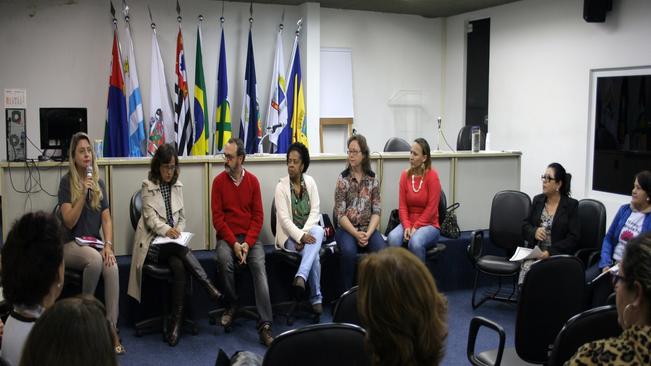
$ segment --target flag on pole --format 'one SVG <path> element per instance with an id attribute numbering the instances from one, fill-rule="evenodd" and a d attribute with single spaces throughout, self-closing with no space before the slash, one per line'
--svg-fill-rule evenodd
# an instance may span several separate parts
<path id="1" fill-rule="evenodd" d="M 111 73 L 109 79 L 109 85 L 107 107 L 107 119 L 105 124 L 104 143 L 104 149 L 103 153 L 105 157 L 124 157 L 129 155 L 129 148 L 128 129 L 126 101 L 124 91 L 124 82 L 120 51 L 119 49 L 117 29 L 114 29 L 114 34 L 112 50 L 111 69 Z"/>
<path id="2" fill-rule="evenodd" d="M 141 94 L 139 86 L 139 81 L 137 71 L 133 40 L 131 34 L 129 22 L 126 26 L 128 56 L 124 62 L 124 67 L 125 77 L 127 84 L 127 95 L 129 123 L 129 156 L 134 157 L 138 157 L 143 156 L 143 152 L 145 147 L 144 117 Z"/>
<path id="3" fill-rule="evenodd" d="M 148 155 L 153 156 L 158 147 L 164 143 L 169 142 L 174 143 L 175 139 L 174 131 L 173 116 L 170 104 L 170 97 L 165 76 L 164 66 L 159 46 L 157 40 L 155 27 L 152 32 L 152 46 L 150 76 L 150 104 L 149 127 Z"/>
<path id="4" fill-rule="evenodd" d="M 292 142 L 298 142 L 303 143 L 306 147 L 310 147 L 307 137 L 307 125 L 303 85 L 302 80 L 300 60 L 300 48 L 298 42 L 298 37 L 296 37 L 289 75 L 290 80 L 287 91 L 288 97 L 288 123 L 291 123 L 292 133 Z"/>
<path id="5" fill-rule="evenodd" d="M 217 77 L 217 87 L 215 113 L 215 132 L 213 136 L 213 154 L 222 151 L 225 144 L 231 137 L 231 121 L 230 104 L 228 98 L 228 90 L 227 71 L 225 45 L 224 31 L 222 27 L 221 34 L 220 48 Z"/>
<path id="6" fill-rule="evenodd" d="M 176 135 L 177 151 L 179 156 L 189 155 L 194 141 L 193 125 L 191 120 L 189 95 L 188 91 L 186 66 L 184 54 L 182 31 L 180 23 L 179 24 L 177 37 L 176 60 L 176 65 L 175 69 L 177 80 L 175 87 L 176 102 L 175 105 L 175 122 L 174 127 Z"/>
<path id="7" fill-rule="evenodd" d="M 288 72 L 289 78 L 287 89 L 287 122 L 278 138 L 278 144 L 277 153 L 286 153 L 290 144 L 294 142 L 300 142 L 309 148 L 306 131 L 306 119 L 305 104 L 301 73 L 300 60 L 300 50 L 298 42 L 298 30 L 294 40 L 292 54 L 290 60 Z"/>
<path id="8" fill-rule="evenodd" d="M 278 138 L 283 128 L 287 123 L 286 83 L 284 69 L 285 66 L 282 36 L 282 28 L 277 33 L 276 48 L 270 90 L 270 98 L 267 111 L 267 116 L 265 134 L 269 136 L 269 140 L 271 144 L 271 148 L 269 152 L 273 153 L 278 145 Z"/>
<path id="9" fill-rule="evenodd" d="M 239 138 L 243 140 L 245 144 L 245 149 L 247 154 L 256 153 L 258 148 L 258 142 L 261 137 L 261 130 L 259 114 L 259 105 L 257 99 L 257 90 L 254 57 L 252 35 L 252 31 L 249 29 L 246 67 L 244 83 L 244 89 L 243 104 L 240 122 Z"/>
<path id="10" fill-rule="evenodd" d="M 196 59 L 195 70 L 194 103 L 195 132 L 194 139 L 194 144 L 192 147 L 192 155 L 208 155 L 209 135 L 207 112 L 207 99 L 202 57 L 202 43 L 201 22 L 197 27 Z"/>

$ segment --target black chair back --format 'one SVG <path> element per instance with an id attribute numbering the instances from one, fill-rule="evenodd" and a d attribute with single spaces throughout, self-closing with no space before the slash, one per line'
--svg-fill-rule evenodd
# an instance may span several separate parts
<path id="1" fill-rule="evenodd" d="M 508 257 L 510 257 L 518 246 L 523 246 L 524 242 L 524 237 L 522 231 L 522 222 L 529 216 L 531 208 L 531 199 L 527 194 L 519 191 L 509 190 L 497 192 L 493 199 L 491 208 L 489 228 L 490 240 L 497 246 L 505 250 Z"/>
<path id="2" fill-rule="evenodd" d="M 617 319 L 617 310 L 615 305 L 609 305 L 588 310 L 577 315 L 569 319 L 556 338 L 548 365 L 553 366 L 558 365 L 562 365 L 571 358 L 582 345 L 597 340 L 620 336 L 622 330 Z"/>
<path id="3" fill-rule="evenodd" d="M 446 196 L 443 190 L 441 190 L 440 195 L 438 208 L 439 218 L 439 224 L 440 226 L 443 222 L 445 218 L 447 211 L 447 201 Z"/>
<path id="4" fill-rule="evenodd" d="M 534 263 L 527 274 L 521 291 L 516 320 L 515 341 L 515 346 L 518 356 L 527 362 L 536 363 L 547 363 L 549 351 L 557 335 L 568 319 L 582 311 L 584 303 L 585 286 L 583 265 L 579 259 L 573 256 L 559 255 Z"/>
<path id="5" fill-rule="evenodd" d="M 130 218 L 132 226 L 134 230 L 136 229 L 142 213 L 142 198 L 140 189 L 132 195 L 130 202 Z"/>
<path id="6" fill-rule="evenodd" d="M 355 286 L 350 289 L 340 296 L 335 305 L 333 313 L 333 322 L 338 323 L 347 323 L 361 326 L 361 322 L 357 310 L 357 304 L 358 286 Z"/>
<path id="7" fill-rule="evenodd" d="M 579 245 L 578 249 L 600 249 L 605 234 L 606 226 L 606 208 L 600 201 L 592 199 L 583 199 L 579 201 L 578 208 L 578 212 L 581 228 Z"/>
<path id="8" fill-rule="evenodd" d="M 275 201 L 275 197 L 272 201 L 270 211 L 270 221 L 271 231 L 275 239 L 276 233 L 276 223 L 277 219 L 276 216 Z"/>
<path id="9" fill-rule="evenodd" d="M 360 327 L 352 324 L 334 323 L 327 323 L 306 326 L 302 328 L 291 330 L 281 334 L 275 339 L 267 351 L 263 361 L 263 366 L 274 366 L 278 365 L 289 366 L 301 366 L 305 365 L 318 366 L 326 366 L 369 365 L 369 360 L 364 346 L 366 332 Z"/>
<path id="10" fill-rule="evenodd" d="M 391 137 L 385 144 L 383 151 L 386 152 L 406 152 L 410 151 L 411 147 L 409 143 L 405 140 L 401 138 L 397 137 Z"/>
<path id="11" fill-rule="evenodd" d="M 464 125 L 459 131 L 457 139 L 457 151 L 467 151 L 471 150 L 471 139 L 472 127 L 476 127 L 471 125 Z M 483 131 L 480 131 L 480 147 L 483 151 L 485 148 L 485 136 Z"/>

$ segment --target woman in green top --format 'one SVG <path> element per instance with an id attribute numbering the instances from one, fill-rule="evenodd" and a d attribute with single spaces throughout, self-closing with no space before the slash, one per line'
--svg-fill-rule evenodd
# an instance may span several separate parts
<path id="1" fill-rule="evenodd" d="M 300 265 L 294 279 L 293 285 L 299 293 L 305 291 L 306 281 L 310 287 L 310 301 L 316 314 L 320 314 L 322 310 L 322 297 L 320 287 L 320 260 L 319 253 L 324 235 L 324 230 L 319 224 L 319 196 L 315 181 L 311 176 L 305 174 L 310 162 L 309 152 L 302 143 L 293 143 L 289 148 L 286 157 L 287 161 L 288 175 L 280 180 L 275 190 L 276 224 L 276 233 L 275 244 L 278 249 L 296 252 L 302 256 Z"/>

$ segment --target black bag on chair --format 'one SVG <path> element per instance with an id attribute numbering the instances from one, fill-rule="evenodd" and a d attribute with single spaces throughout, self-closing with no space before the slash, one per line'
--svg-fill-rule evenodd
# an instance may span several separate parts
<path id="1" fill-rule="evenodd" d="M 460 229 L 458 224 L 457 217 L 455 211 L 461 205 L 458 202 L 453 204 L 446 208 L 446 212 L 445 217 L 442 223 L 440 223 L 440 232 L 443 236 L 454 239 L 458 239 L 460 236 Z"/>

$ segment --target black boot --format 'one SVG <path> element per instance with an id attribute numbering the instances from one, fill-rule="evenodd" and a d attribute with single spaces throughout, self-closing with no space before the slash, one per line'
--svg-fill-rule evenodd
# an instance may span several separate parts
<path id="1" fill-rule="evenodd" d="M 189 251 L 183 258 L 184 263 L 187 270 L 195 277 L 211 298 L 216 304 L 220 301 L 223 295 L 219 290 L 217 290 L 208 278 L 203 268 L 198 261 L 191 251 Z"/>
<path id="2" fill-rule="evenodd" d="M 179 340 L 183 321 L 183 314 L 185 290 L 185 282 L 172 282 L 172 309 L 171 320 L 167 339 L 170 346 L 176 346 Z"/>

